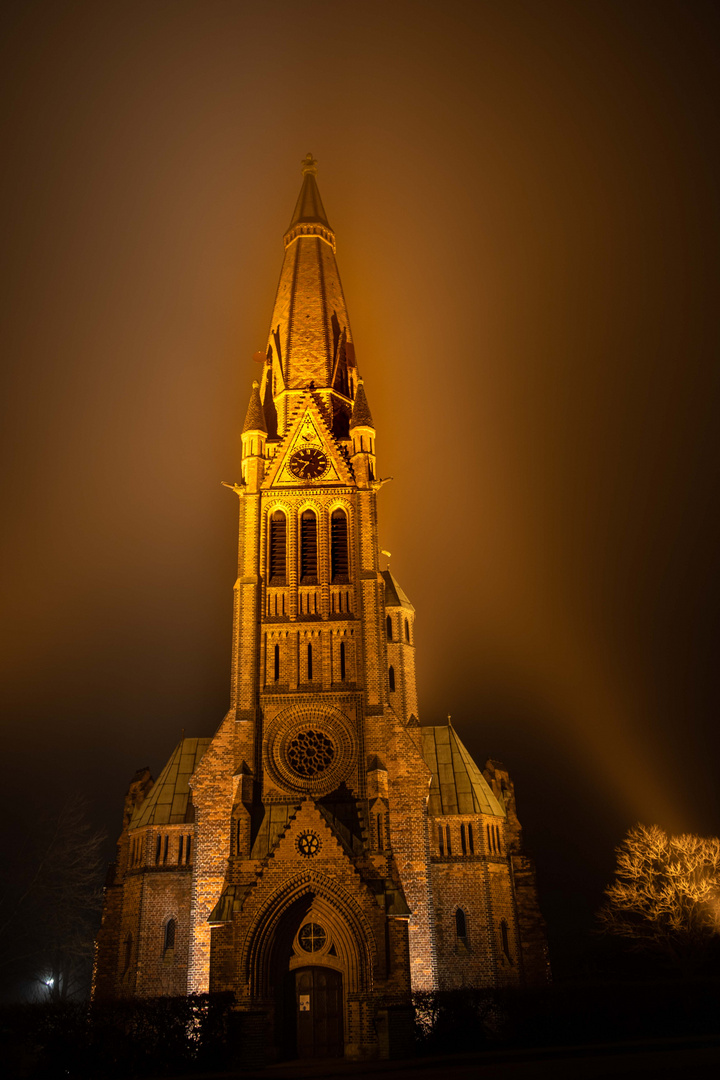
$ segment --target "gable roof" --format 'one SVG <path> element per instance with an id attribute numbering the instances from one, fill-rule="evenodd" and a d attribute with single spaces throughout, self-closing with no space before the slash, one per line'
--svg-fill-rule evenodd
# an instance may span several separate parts
<path id="1" fill-rule="evenodd" d="M 450 723 L 445 725 L 421 727 L 421 744 L 423 756 L 432 773 L 429 800 L 429 811 L 431 815 L 466 814 L 482 813 L 505 818 L 505 811 Z"/>
<path id="2" fill-rule="evenodd" d="M 135 808 L 128 828 L 132 829 L 151 825 L 180 824 L 193 820 L 193 812 L 188 781 L 211 742 L 211 738 L 184 738 L 180 742 L 152 787 L 147 798 Z"/>

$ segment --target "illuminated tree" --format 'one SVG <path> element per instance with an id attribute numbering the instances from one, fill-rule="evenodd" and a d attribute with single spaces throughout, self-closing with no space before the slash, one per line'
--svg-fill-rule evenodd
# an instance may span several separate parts
<path id="1" fill-rule="evenodd" d="M 697 967 L 707 955 L 707 948 L 716 941 L 720 932 L 720 839 L 699 837 L 691 834 L 669 836 L 658 827 L 638 824 L 631 830 L 617 849 L 616 880 L 605 889 L 605 901 L 598 914 L 602 931 L 627 939 L 631 948 L 661 954 L 685 972 Z"/>

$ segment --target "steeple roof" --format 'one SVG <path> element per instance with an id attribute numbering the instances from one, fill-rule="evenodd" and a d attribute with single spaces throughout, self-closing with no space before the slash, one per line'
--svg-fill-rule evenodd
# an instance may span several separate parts
<path id="1" fill-rule="evenodd" d="M 414 607 L 402 588 L 389 569 L 380 572 L 385 582 L 385 607 L 400 607 L 414 612 Z"/>
<path id="2" fill-rule="evenodd" d="M 210 743 L 211 738 L 184 738 L 178 745 L 170 759 L 153 785 L 147 798 L 135 808 L 130 824 L 131 829 L 151 825 L 178 824 L 193 821 L 193 810 L 190 798 L 189 779 Z"/>
<path id="3" fill-rule="evenodd" d="M 373 419 L 369 407 L 364 389 L 363 380 L 359 378 L 349 428 L 352 429 L 360 426 L 374 428 Z"/>
<path id="4" fill-rule="evenodd" d="M 312 382 L 317 389 L 330 386 L 341 345 L 352 348 L 352 339 L 344 297 L 335 255 L 335 236 L 328 223 L 316 182 L 317 164 L 309 154 L 302 164 L 303 181 L 291 224 L 284 237 L 285 254 L 268 336 L 267 355 L 277 359 L 285 390 L 306 389 Z"/>
<path id="5" fill-rule="evenodd" d="M 255 380 L 252 385 L 252 390 L 243 428 L 243 434 L 252 431 L 259 431 L 267 433 L 267 429 L 264 410 L 260 399 L 258 382 Z"/>
<path id="6" fill-rule="evenodd" d="M 288 231 L 292 230 L 294 226 L 300 223 L 314 223 L 321 224 L 330 229 L 320 195 L 316 180 L 317 172 L 317 162 L 313 159 L 312 154 L 308 154 L 302 164 L 303 182 Z"/>
<path id="7" fill-rule="evenodd" d="M 432 773 L 428 808 L 431 815 L 438 816 L 453 814 L 472 814 L 481 813 L 505 818 L 505 811 L 478 767 L 450 723 L 446 725 L 421 727 L 422 753 Z"/>

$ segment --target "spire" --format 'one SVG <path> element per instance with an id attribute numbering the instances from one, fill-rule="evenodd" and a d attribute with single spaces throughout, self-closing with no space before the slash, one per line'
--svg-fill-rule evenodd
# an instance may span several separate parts
<path id="1" fill-rule="evenodd" d="M 352 338 L 335 255 L 335 234 L 329 226 L 316 181 L 317 163 L 310 153 L 302 162 L 302 185 L 290 226 L 284 236 L 285 254 L 273 312 L 266 354 L 277 365 L 282 377 L 282 389 L 291 391 L 304 390 L 312 383 L 320 391 L 331 386 L 337 367 L 340 345 L 352 348 Z"/>
<path id="2" fill-rule="evenodd" d="M 316 179 L 317 173 L 317 162 L 309 152 L 301 164 L 302 166 L 303 181 L 288 232 L 301 223 L 321 224 L 330 229 L 317 185 Z"/>
<path id="3" fill-rule="evenodd" d="M 243 428 L 243 434 L 252 431 L 258 431 L 267 433 L 267 429 L 265 420 L 263 407 L 260 399 L 258 382 L 254 380 L 252 386 L 252 390 Z"/>
<path id="4" fill-rule="evenodd" d="M 362 377 L 358 381 L 351 419 L 349 424 L 350 430 L 360 426 L 365 427 L 374 428 L 374 424 L 365 393 Z"/>

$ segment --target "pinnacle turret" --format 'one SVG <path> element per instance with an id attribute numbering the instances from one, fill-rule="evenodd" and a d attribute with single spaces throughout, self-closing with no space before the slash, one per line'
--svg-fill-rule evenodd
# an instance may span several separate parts
<path id="1" fill-rule="evenodd" d="M 362 377 L 358 381 L 351 419 L 349 426 L 350 430 L 359 427 L 363 427 L 374 428 L 375 427 L 366 397 Z"/>
<path id="2" fill-rule="evenodd" d="M 250 432 L 262 432 L 267 433 L 264 411 L 259 392 L 259 385 L 257 381 L 253 381 L 251 395 L 246 414 L 243 430 L 243 434 Z"/>

